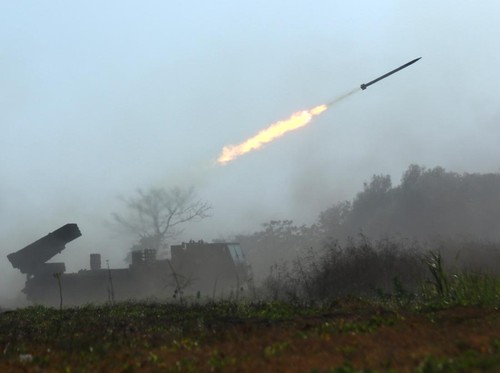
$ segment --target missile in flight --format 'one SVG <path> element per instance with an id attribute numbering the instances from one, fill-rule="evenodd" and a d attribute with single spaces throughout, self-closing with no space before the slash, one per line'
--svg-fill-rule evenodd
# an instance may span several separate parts
<path id="1" fill-rule="evenodd" d="M 411 65 L 421 59 L 421 57 L 416 59 L 415 59 L 395 69 L 367 83 L 361 84 L 361 89 L 364 90 L 369 86 L 393 74 Z"/>

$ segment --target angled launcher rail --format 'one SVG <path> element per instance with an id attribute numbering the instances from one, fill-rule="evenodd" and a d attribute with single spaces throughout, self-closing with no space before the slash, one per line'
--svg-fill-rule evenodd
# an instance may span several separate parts
<path id="1" fill-rule="evenodd" d="M 30 244 L 16 252 L 6 255 L 13 267 L 18 269 L 23 273 L 30 275 L 35 275 L 41 273 L 50 272 L 54 273 L 59 272 L 64 272 L 64 263 L 45 263 L 64 249 L 67 243 L 81 236 L 81 233 L 76 223 L 71 223 L 65 225 Z"/>

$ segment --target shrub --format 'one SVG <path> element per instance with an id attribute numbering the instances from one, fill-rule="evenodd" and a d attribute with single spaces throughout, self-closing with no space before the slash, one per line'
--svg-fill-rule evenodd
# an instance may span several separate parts
<path id="1" fill-rule="evenodd" d="M 284 265 L 275 265 L 264 283 L 268 295 L 275 299 L 290 301 L 305 300 L 312 302 L 323 301 L 348 295 L 361 296 L 374 296 L 378 294 L 404 293 L 417 291 L 420 283 L 427 277 L 426 269 L 421 259 L 421 249 L 417 243 L 402 240 L 398 241 L 387 239 L 372 242 L 362 235 L 358 240 L 351 240 L 343 247 L 336 241 L 332 241 L 326 244 L 322 252 L 316 252 L 311 248 L 294 260 L 291 267 Z"/>

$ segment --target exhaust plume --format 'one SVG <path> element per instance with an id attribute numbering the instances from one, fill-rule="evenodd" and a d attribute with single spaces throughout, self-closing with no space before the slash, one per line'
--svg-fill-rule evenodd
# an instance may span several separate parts
<path id="1" fill-rule="evenodd" d="M 224 147 L 217 160 L 217 164 L 224 165 L 240 156 L 249 152 L 260 148 L 265 144 L 273 141 L 291 131 L 293 131 L 303 127 L 309 124 L 314 116 L 321 114 L 334 104 L 360 90 L 360 88 L 356 88 L 355 90 L 343 95 L 332 101 L 326 104 L 319 105 L 311 109 L 300 111 L 295 113 L 288 119 L 276 122 L 265 129 L 261 130 L 258 134 L 237 145 L 228 145 Z"/>

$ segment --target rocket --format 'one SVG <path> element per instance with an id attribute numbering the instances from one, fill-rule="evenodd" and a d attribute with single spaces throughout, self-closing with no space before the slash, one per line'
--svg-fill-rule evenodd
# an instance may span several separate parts
<path id="1" fill-rule="evenodd" d="M 415 59 L 395 69 L 375 79 L 367 83 L 361 84 L 361 89 L 364 90 L 369 86 L 393 74 L 411 65 L 421 59 L 421 57 L 416 59 Z"/>

